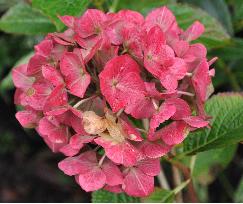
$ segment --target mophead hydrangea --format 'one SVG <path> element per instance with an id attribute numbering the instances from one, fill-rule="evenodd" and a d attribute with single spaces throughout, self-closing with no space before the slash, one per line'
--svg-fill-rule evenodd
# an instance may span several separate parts
<path id="1" fill-rule="evenodd" d="M 67 175 L 74 176 L 77 183 L 86 191 L 93 191 L 103 188 L 112 192 L 125 192 L 129 195 L 142 197 L 150 194 L 154 188 L 154 177 L 160 173 L 160 158 L 166 154 L 176 145 L 181 143 L 191 131 L 208 126 L 209 122 L 204 110 L 204 103 L 212 92 L 211 78 L 214 74 L 214 69 L 209 68 L 216 58 L 208 61 L 206 56 L 207 51 L 204 45 L 199 43 L 193 43 L 204 31 L 204 27 L 200 22 L 196 21 L 185 31 L 178 26 L 175 16 L 166 6 L 151 11 L 145 18 L 140 13 L 129 10 L 122 10 L 117 13 L 107 13 L 94 9 L 88 9 L 81 17 L 65 16 L 60 17 L 61 21 L 69 28 L 63 33 L 49 33 L 35 48 L 35 53 L 28 63 L 14 68 L 12 74 L 14 83 L 16 87 L 15 98 L 15 103 L 23 108 L 15 116 L 24 128 L 35 128 L 40 135 L 53 152 L 61 152 L 67 157 L 58 164 L 59 168 Z"/>

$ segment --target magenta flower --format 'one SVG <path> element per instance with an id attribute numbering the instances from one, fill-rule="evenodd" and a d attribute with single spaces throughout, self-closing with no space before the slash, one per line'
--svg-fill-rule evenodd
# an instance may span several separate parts
<path id="1" fill-rule="evenodd" d="M 215 70 L 209 68 L 216 58 L 209 61 L 206 57 L 207 51 L 204 45 L 194 42 L 204 31 L 204 26 L 199 22 L 193 23 L 185 32 L 179 27 L 173 14 L 168 8 L 162 7 L 152 11 L 144 18 L 140 13 L 129 10 L 122 10 L 117 13 L 107 13 L 94 9 L 87 10 L 81 17 L 63 16 L 59 19 L 69 28 L 62 33 L 51 33 L 35 47 L 35 53 L 28 63 L 14 68 L 12 74 L 13 81 L 16 88 L 15 99 L 15 104 L 20 105 L 23 109 L 16 113 L 16 118 L 24 128 L 35 128 L 40 135 L 53 152 L 61 152 L 67 157 L 58 164 L 59 168 L 66 174 L 74 177 L 77 183 L 86 191 L 94 191 L 102 188 L 115 193 L 125 192 L 129 195 L 141 197 L 150 195 L 154 189 L 154 177 L 160 173 L 160 158 L 165 155 L 176 145 L 181 143 L 191 131 L 209 126 L 208 116 L 204 113 L 204 105 L 212 91 L 212 78 Z"/>

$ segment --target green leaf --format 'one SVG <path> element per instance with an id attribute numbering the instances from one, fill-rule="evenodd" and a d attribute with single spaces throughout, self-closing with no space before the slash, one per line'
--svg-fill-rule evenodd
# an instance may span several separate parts
<path id="1" fill-rule="evenodd" d="M 99 190 L 92 193 L 92 203 L 133 203 L 140 202 L 140 199 L 138 198 L 129 196 L 124 193 L 120 193 L 118 194 L 106 191 L 107 190 Z"/>
<path id="2" fill-rule="evenodd" d="M 237 203 L 242 203 L 243 201 L 243 176 L 242 176 L 236 191 L 234 197 L 234 202 Z"/>
<path id="3" fill-rule="evenodd" d="M 193 177 L 202 184 L 207 185 L 214 181 L 214 180 L 221 171 L 225 168 L 226 168 L 233 158 L 237 148 L 237 145 L 234 145 L 224 148 L 209 150 L 210 151 L 201 152 L 196 155 L 196 159 L 195 164 L 193 171 Z"/>
<path id="4" fill-rule="evenodd" d="M 209 99 L 206 105 L 206 112 L 212 117 L 211 124 L 212 127 L 203 129 L 190 134 L 185 140 L 183 144 L 184 144 L 184 154 L 194 154 L 198 152 L 205 151 L 216 148 L 224 147 L 228 145 L 235 144 L 243 140 L 243 95 L 236 93 L 223 93 L 216 95 Z"/>
<path id="5" fill-rule="evenodd" d="M 243 27 L 243 17 L 242 19 L 243 13 L 243 1 L 241 0 L 233 0 L 229 1 L 229 3 L 230 5 L 233 10 L 233 20 L 234 26 L 236 30 L 236 31 L 240 31 Z"/>
<path id="6" fill-rule="evenodd" d="M 8 33 L 25 34 L 31 35 L 42 34 L 46 34 L 46 33 L 55 31 L 55 27 L 50 21 L 47 17 L 43 16 L 40 12 L 32 8 L 28 5 L 26 4 L 20 3 L 12 7 L 1 17 L 0 22 L 0 29 Z"/>
<path id="7" fill-rule="evenodd" d="M 89 0 L 42 0 L 32 0 L 32 6 L 42 11 L 44 14 L 50 18 L 52 22 L 56 25 L 56 27 L 59 31 L 63 29 L 65 27 L 63 23 L 59 20 L 58 16 L 67 15 L 78 16 L 82 14 L 85 10 L 87 7 L 89 3 Z"/>
<path id="8" fill-rule="evenodd" d="M 225 45 L 229 43 L 230 37 L 225 30 L 217 20 L 204 11 L 202 9 L 193 7 L 185 4 L 172 4 L 174 5 L 169 5 L 169 7 L 174 13 L 176 17 L 178 23 L 181 28 L 185 29 L 189 27 L 193 22 L 197 20 L 201 22 L 205 27 L 205 31 L 203 35 L 197 40 L 194 42 L 199 42 L 204 44 L 208 49 L 225 46 Z"/>
<path id="9" fill-rule="evenodd" d="M 199 7 L 206 11 L 208 13 L 212 16 L 216 18 L 226 29 L 230 35 L 233 35 L 233 27 L 230 13 L 227 5 L 225 1 L 225 0 L 203 0 L 196 0 L 198 1 L 192 0 L 183 0 L 183 2 L 189 3 Z"/>
<path id="10" fill-rule="evenodd" d="M 169 190 L 167 190 L 159 188 L 155 188 L 155 190 L 151 195 L 147 197 L 142 199 L 143 202 L 146 203 L 172 203 L 174 200 L 175 195 L 173 191 Z"/>

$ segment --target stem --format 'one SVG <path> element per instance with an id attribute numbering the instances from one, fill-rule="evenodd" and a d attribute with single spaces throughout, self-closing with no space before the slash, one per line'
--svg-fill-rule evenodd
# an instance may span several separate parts
<path id="1" fill-rule="evenodd" d="M 166 160 L 169 162 L 173 165 L 177 167 L 183 174 L 185 180 L 190 180 L 190 182 L 188 184 L 188 190 L 187 195 L 188 193 L 188 197 L 190 200 L 190 202 L 194 203 L 198 203 L 199 201 L 194 187 L 193 182 L 191 178 L 191 172 L 189 168 L 183 164 L 177 161 L 171 160 Z"/>
<path id="2" fill-rule="evenodd" d="M 180 173 L 177 167 L 173 166 L 172 165 L 173 179 L 173 180 L 175 188 L 178 186 L 180 186 L 182 182 Z M 183 202 L 183 198 L 181 190 L 176 196 L 176 202 L 181 203 Z"/>
<path id="3" fill-rule="evenodd" d="M 177 91 L 178 95 L 179 94 L 190 96 L 192 97 L 196 95 L 195 94 L 188 92 L 181 91 Z"/>
<path id="4" fill-rule="evenodd" d="M 142 119 L 143 125 L 145 130 L 148 131 L 149 129 L 149 121 L 146 117 L 146 119 Z"/>
<path id="5" fill-rule="evenodd" d="M 124 110 L 124 108 L 123 108 L 119 110 L 116 115 L 117 118 L 121 115 Z"/>
<path id="6" fill-rule="evenodd" d="M 88 98 L 80 100 L 80 101 L 73 106 L 73 108 L 77 108 L 82 104 L 96 97 L 97 97 L 97 95 L 93 95 L 95 96 L 92 96 Z"/>
<path id="7" fill-rule="evenodd" d="M 223 70 L 228 77 L 233 90 L 236 91 L 240 91 L 241 89 L 241 88 L 234 73 L 231 70 L 225 63 L 224 61 L 219 59 L 218 62 L 219 67 Z"/>
<path id="8" fill-rule="evenodd" d="M 99 161 L 98 165 L 101 166 L 106 156 L 105 154 L 104 154 Z"/>
<path id="9" fill-rule="evenodd" d="M 147 133 L 147 131 L 143 129 L 137 128 L 135 128 L 139 131 L 145 133 Z"/>
<path id="10" fill-rule="evenodd" d="M 159 107 L 156 102 L 155 99 L 152 99 L 153 107 L 154 105 L 155 110 L 159 110 Z"/>
<path id="11" fill-rule="evenodd" d="M 186 75 L 187 76 L 191 77 L 192 75 L 192 73 L 187 72 Z"/>
<path id="12" fill-rule="evenodd" d="M 158 180 L 160 184 L 161 188 L 168 190 L 170 190 L 170 188 L 168 182 L 164 173 L 163 169 L 161 167 L 161 171 L 160 171 L 159 175 L 157 175 Z"/>

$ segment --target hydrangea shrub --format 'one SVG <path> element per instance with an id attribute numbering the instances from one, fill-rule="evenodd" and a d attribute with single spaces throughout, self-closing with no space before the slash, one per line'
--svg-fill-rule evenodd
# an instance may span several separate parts
<path id="1" fill-rule="evenodd" d="M 16 87 L 15 98 L 15 103 L 23 108 L 15 116 L 24 128 L 35 128 L 40 135 L 53 152 L 61 152 L 67 157 L 57 165 L 64 173 L 75 178 L 76 182 L 86 191 L 95 191 L 102 188 L 115 193 L 124 192 L 132 196 L 144 197 L 152 193 L 154 189 L 154 177 L 160 173 L 160 158 L 169 152 L 173 147 L 182 142 L 191 131 L 209 126 L 209 119 L 204 110 L 204 105 L 213 90 L 211 79 L 214 75 L 214 70 L 209 67 L 215 62 L 216 57 L 208 61 L 206 47 L 202 44 L 193 42 L 204 32 L 204 26 L 196 20 L 188 29 L 183 30 L 179 27 L 173 14 L 166 6 L 152 10 L 145 18 L 140 13 L 129 10 L 122 10 L 117 13 L 107 13 L 94 9 L 88 9 L 81 17 L 65 16 L 60 17 L 61 21 L 69 28 L 62 33 L 50 33 L 35 48 L 35 53 L 28 63 L 14 68 L 12 74 L 13 80 Z"/>

